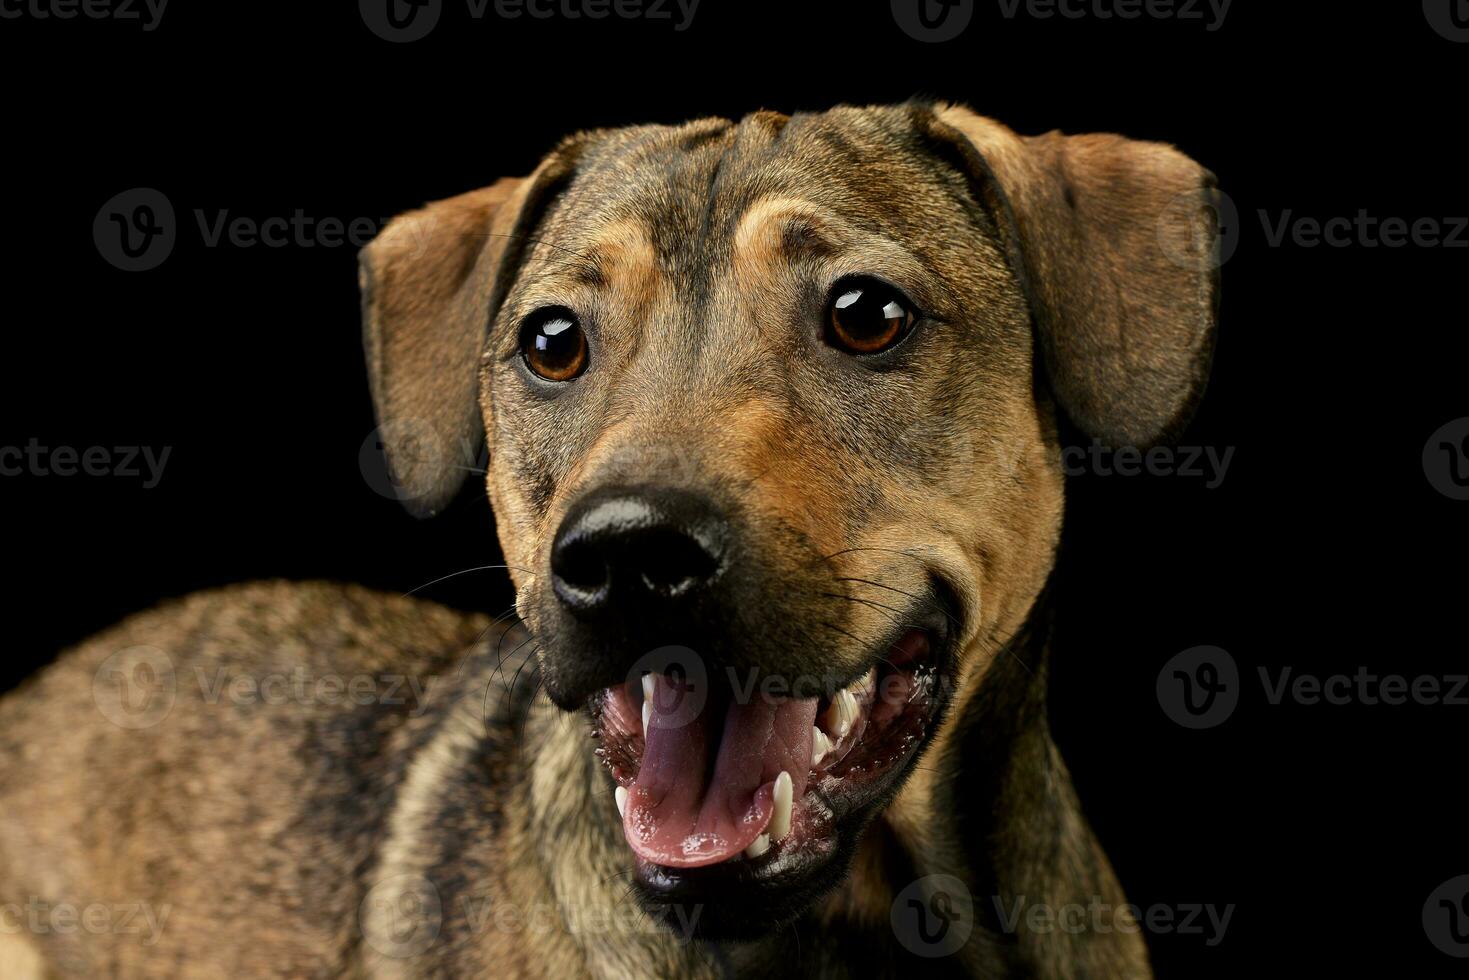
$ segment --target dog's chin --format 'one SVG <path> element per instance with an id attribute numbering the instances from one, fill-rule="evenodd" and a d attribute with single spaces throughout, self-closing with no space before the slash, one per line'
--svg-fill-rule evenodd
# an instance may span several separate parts
<path id="1" fill-rule="evenodd" d="M 788 805 L 759 774 L 746 782 L 758 786 L 747 811 L 740 807 L 713 832 L 692 833 L 668 848 L 668 834 L 654 827 L 661 795 L 682 791 L 667 789 L 668 779 L 639 780 L 646 743 L 642 705 L 646 683 L 612 686 L 593 695 L 589 702 L 598 756 L 616 784 L 632 872 L 632 889 L 644 911 L 683 939 L 734 941 L 762 938 L 796 919 L 843 880 L 863 831 L 896 794 L 942 719 L 947 700 L 952 630 L 941 615 L 922 627 L 904 627 L 870 653 L 869 668 L 843 688 L 804 702 L 804 711 L 816 713 L 810 769 L 787 785 Z M 727 735 L 715 724 L 707 754 L 712 759 Z M 706 773 L 703 782 L 709 798 L 719 794 L 718 773 Z M 719 838 L 726 829 L 723 849 L 701 850 L 703 838 Z M 729 851 L 757 830 L 760 834 L 749 846 Z M 631 813 L 640 798 L 648 803 L 646 810 Z M 799 702 L 788 700 L 783 704 L 795 711 Z"/>

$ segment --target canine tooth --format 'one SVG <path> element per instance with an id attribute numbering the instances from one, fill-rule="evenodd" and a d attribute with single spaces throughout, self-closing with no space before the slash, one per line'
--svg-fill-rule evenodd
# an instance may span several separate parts
<path id="1" fill-rule="evenodd" d="M 642 727 L 642 731 L 645 741 L 647 737 L 648 725 L 651 714 L 652 705 L 651 701 L 645 701 L 642 707 L 641 719 Z"/>
<path id="2" fill-rule="evenodd" d="M 793 797 L 793 783 L 789 772 L 783 770 L 775 780 L 773 795 L 774 809 L 768 828 L 770 838 L 775 841 L 783 840 L 789 832 L 791 824 Z"/>
<path id="3" fill-rule="evenodd" d="M 628 790 L 624 787 L 619 785 L 615 789 L 615 799 L 619 815 L 624 815 L 628 796 Z"/>
<path id="4" fill-rule="evenodd" d="M 768 833 L 762 833 L 745 849 L 744 854 L 746 858 L 756 858 L 768 851 L 770 844 L 770 837 Z"/>
<path id="5" fill-rule="evenodd" d="M 655 680 L 653 674 L 649 673 L 642 675 L 641 680 L 642 689 L 645 703 L 651 702 L 654 698 L 655 694 Z"/>
<path id="6" fill-rule="evenodd" d="M 835 733 L 840 719 L 840 710 L 839 706 L 841 699 L 842 691 L 838 691 L 833 697 L 831 702 L 820 718 L 821 724 Z"/>
<path id="7" fill-rule="evenodd" d="M 835 694 L 822 720 L 838 739 L 846 737 L 858 715 L 858 705 L 856 697 L 848 689 L 842 689 Z"/>
<path id="8" fill-rule="evenodd" d="M 811 764 L 813 767 L 819 764 L 823 758 L 831 749 L 831 743 L 823 731 L 818 726 L 813 726 L 813 740 Z"/>

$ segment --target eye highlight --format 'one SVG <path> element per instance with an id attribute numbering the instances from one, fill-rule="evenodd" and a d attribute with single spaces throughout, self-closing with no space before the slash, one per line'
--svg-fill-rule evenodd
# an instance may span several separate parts
<path id="1" fill-rule="evenodd" d="M 917 320 L 917 315 L 910 301 L 896 288 L 872 277 L 855 276 L 841 279 L 832 290 L 827 307 L 825 321 L 825 338 L 830 345 L 853 354 L 863 355 L 879 353 L 897 344 L 909 333 Z"/>
<path id="2" fill-rule="evenodd" d="M 548 381 L 563 382 L 572 380 L 584 371 L 588 362 L 588 347 L 585 334 L 576 315 L 566 307 L 552 306 L 537 310 L 526 317 L 522 322 L 519 335 L 520 351 L 525 364 L 534 374 Z"/>

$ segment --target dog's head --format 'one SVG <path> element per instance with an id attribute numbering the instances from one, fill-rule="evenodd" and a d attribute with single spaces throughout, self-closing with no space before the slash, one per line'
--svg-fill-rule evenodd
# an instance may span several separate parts
<path id="1" fill-rule="evenodd" d="M 1064 508 L 1057 416 L 1113 446 L 1150 444 L 1181 426 L 1206 381 L 1214 312 L 1210 175 L 1170 147 L 1106 136 L 1024 138 L 961 107 L 908 105 L 583 133 L 565 140 L 527 179 L 509 179 L 399 218 L 363 254 L 364 305 L 370 372 L 390 462 L 411 508 L 432 513 L 453 497 L 467 469 L 455 448 L 487 437 L 489 491 L 520 614 L 536 637 L 545 692 L 565 710 L 591 710 L 645 900 L 751 894 L 751 925 L 801 909 L 838 877 L 859 831 L 891 799 L 922 747 L 942 728 L 945 704 L 973 689 L 1006 639 L 1023 624 L 1052 566 Z"/>

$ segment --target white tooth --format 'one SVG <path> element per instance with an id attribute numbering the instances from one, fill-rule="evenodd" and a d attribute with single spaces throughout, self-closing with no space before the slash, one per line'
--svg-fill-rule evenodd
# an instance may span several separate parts
<path id="1" fill-rule="evenodd" d="M 652 673 L 642 674 L 641 681 L 645 703 L 650 702 L 654 699 L 655 691 L 655 680 Z"/>
<path id="2" fill-rule="evenodd" d="M 647 736 L 649 719 L 651 714 L 652 706 L 651 701 L 645 701 L 642 707 L 642 716 L 641 716 L 643 735 L 646 741 Z"/>
<path id="3" fill-rule="evenodd" d="M 846 688 L 836 693 L 822 719 L 838 741 L 846 736 L 851 729 L 857 717 L 859 709 L 856 697 Z"/>
<path id="4" fill-rule="evenodd" d="M 812 767 L 818 766 L 822 759 L 831 750 L 831 744 L 824 732 L 819 727 L 813 726 L 813 735 L 812 758 L 811 763 Z"/>
<path id="5" fill-rule="evenodd" d="M 624 815 L 628 796 L 628 790 L 624 787 L 619 785 L 615 789 L 615 799 L 618 811 L 620 815 Z"/>
<path id="6" fill-rule="evenodd" d="M 793 797 L 793 784 L 790 774 L 786 771 L 782 771 L 775 781 L 773 790 L 774 810 L 767 829 L 772 840 L 777 841 L 783 840 L 789 832 L 791 824 Z"/>
<path id="7" fill-rule="evenodd" d="M 766 833 L 762 833 L 745 849 L 744 854 L 747 858 L 756 858 L 762 855 L 769 849 L 770 843 L 770 836 Z"/>
<path id="8" fill-rule="evenodd" d="M 831 702 L 821 717 L 821 722 L 829 731 L 836 732 L 840 718 L 840 708 L 841 694 L 839 690 L 833 697 Z"/>

